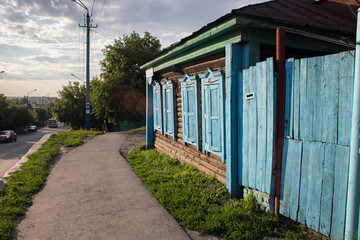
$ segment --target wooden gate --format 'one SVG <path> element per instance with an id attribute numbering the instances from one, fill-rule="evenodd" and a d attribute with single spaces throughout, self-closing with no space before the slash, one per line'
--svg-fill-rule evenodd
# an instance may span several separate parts
<path id="1" fill-rule="evenodd" d="M 238 147 L 239 165 L 239 185 L 259 190 L 268 194 L 272 195 L 274 191 L 272 177 L 274 143 L 274 106 L 275 101 L 274 94 L 275 89 L 274 80 L 274 68 L 273 59 L 269 57 L 266 61 L 258 63 L 254 66 L 242 71 L 240 78 L 243 84 L 239 86 L 239 102 L 239 122 L 242 133 L 238 135 L 241 140 Z"/>
<path id="2" fill-rule="evenodd" d="M 344 234 L 348 171 L 350 145 L 353 86 L 354 58 L 352 53 L 346 52 L 338 54 L 297 60 L 291 59 L 287 61 L 286 66 L 287 77 L 286 82 L 285 138 L 283 151 L 282 178 L 280 205 L 280 213 L 334 239 L 341 239 Z"/>

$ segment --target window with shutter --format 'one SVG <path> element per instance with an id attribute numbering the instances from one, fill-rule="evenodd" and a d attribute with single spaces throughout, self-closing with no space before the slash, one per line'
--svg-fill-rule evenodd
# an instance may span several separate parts
<path id="1" fill-rule="evenodd" d="M 210 69 L 207 69 L 204 74 L 200 74 L 202 94 L 202 132 L 203 152 L 207 151 L 215 154 L 222 157 L 223 162 L 225 159 L 224 117 L 224 79 L 223 75 L 220 71 L 216 71 L 212 72 Z"/>
<path id="2" fill-rule="evenodd" d="M 175 139 L 175 135 L 174 124 L 175 126 L 174 117 L 174 90 L 172 81 L 165 79 L 162 83 L 163 101 L 163 105 L 164 125 L 164 133 L 165 135 L 169 135 L 173 137 L 173 139 Z"/>
<path id="3" fill-rule="evenodd" d="M 154 119 L 154 130 L 159 130 L 163 135 L 162 120 L 162 116 L 161 97 L 161 88 L 159 83 L 157 81 L 153 86 L 153 97 Z"/>
<path id="4" fill-rule="evenodd" d="M 187 143 L 197 146 L 197 150 L 199 150 L 199 132 L 198 125 L 199 127 L 198 120 L 198 94 L 196 76 L 190 76 L 185 74 L 183 78 L 179 79 L 181 86 L 182 113 L 183 142 L 184 144 Z"/>

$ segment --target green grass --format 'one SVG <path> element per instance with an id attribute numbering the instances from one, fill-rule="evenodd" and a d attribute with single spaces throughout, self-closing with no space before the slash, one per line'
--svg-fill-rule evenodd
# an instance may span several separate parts
<path id="1" fill-rule="evenodd" d="M 268 237 L 279 237 L 289 239 L 308 239 L 311 237 L 303 234 L 298 224 L 292 223 L 284 224 L 279 218 L 262 210 L 254 197 L 251 194 L 247 199 L 241 200 L 232 198 L 227 194 L 225 186 L 218 182 L 215 178 L 207 176 L 201 173 L 194 167 L 189 165 L 185 165 L 174 159 L 153 149 L 149 150 L 145 150 L 145 144 L 140 144 L 129 156 L 130 164 L 135 171 L 159 201 L 172 215 L 181 225 L 187 228 L 198 231 L 202 234 L 210 234 L 227 239 L 262 239 Z"/>
<path id="2" fill-rule="evenodd" d="M 135 133 L 139 132 L 144 131 L 146 130 L 146 126 L 145 126 L 138 128 L 129 130 L 128 132 L 131 133 Z"/>
<path id="3" fill-rule="evenodd" d="M 26 209 L 32 204 L 32 196 L 41 189 L 49 173 L 49 168 L 53 159 L 59 155 L 61 146 L 69 147 L 72 146 L 77 146 L 83 143 L 83 139 L 87 137 L 91 137 L 102 133 L 100 132 L 92 132 L 80 130 L 81 131 L 63 131 L 58 133 L 43 144 L 39 150 L 28 157 L 29 161 L 21 167 L 21 170 L 11 175 L 7 180 L 7 187 L 0 190 L 0 239 L 12 239 L 12 233 L 20 219 L 25 213 Z"/>

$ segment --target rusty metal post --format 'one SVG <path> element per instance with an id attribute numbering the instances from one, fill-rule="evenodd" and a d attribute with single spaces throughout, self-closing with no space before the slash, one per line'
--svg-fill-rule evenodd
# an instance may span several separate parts
<path id="1" fill-rule="evenodd" d="M 277 79 L 276 88 L 276 123 L 275 130 L 276 128 L 275 137 L 275 171 L 274 169 L 275 177 L 275 215 L 279 215 L 280 197 L 281 183 L 282 161 L 282 154 L 284 139 L 284 126 L 285 104 L 285 42 L 285 30 L 281 27 L 277 27 L 276 36 L 276 67 L 278 75 Z"/>

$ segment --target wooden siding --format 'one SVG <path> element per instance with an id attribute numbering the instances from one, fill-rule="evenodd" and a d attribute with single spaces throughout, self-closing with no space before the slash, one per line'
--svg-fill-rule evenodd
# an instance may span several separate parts
<path id="1" fill-rule="evenodd" d="M 272 175 L 273 163 L 274 123 L 274 82 L 273 59 L 271 58 L 266 61 L 258 63 L 248 69 L 244 70 L 240 76 L 243 82 L 242 91 L 238 96 L 243 98 L 242 105 L 242 135 L 238 138 L 242 138 L 241 145 L 238 149 L 242 157 L 239 163 L 239 185 L 259 190 L 269 194 L 274 194 Z"/>
<path id="2" fill-rule="evenodd" d="M 351 117 L 352 106 L 354 58 L 350 52 L 319 57 L 296 60 L 291 59 L 287 61 L 286 67 L 287 73 L 286 86 L 287 84 L 286 98 L 285 129 L 284 134 L 286 138 L 284 142 L 281 192 L 280 213 L 309 227 L 310 228 L 334 239 L 340 239 L 344 236 L 346 201 L 349 157 L 350 151 Z"/>
<path id="3" fill-rule="evenodd" d="M 184 77 L 183 71 L 184 72 L 189 75 L 197 75 L 204 72 L 209 68 L 215 71 L 223 71 L 225 68 L 225 60 L 224 53 L 220 53 L 215 55 L 184 64 L 179 67 L 177 71 L 171 70 L 158 73 L 158 77 L 161 79 L 166 79 L 173 82 L 174 94 L 175 129 L 176 133 L 174 141 L 171 136 L 165 136 L 159 131 L 155 131 L 154 136 L 154 147 L 159 151 L 176 158 L 185 163 L 193 165 L 203 172 L 211 175 L 218 179 L 221 183 L 226 184 L 226 165 L 221 161 L 221 157 L 207 152 L 204 154 L 196 149 L 196 146 L 183 142 L 183 124 L 181 90 L 180 79 Z M 196 77 L 199 106 L 198 110 L 199 118 L 199 134 L 199 146 L 202 146 L 202 131 L 201 127 L 202 125 L 201 114 L 202 112 L 200 91 L 201 85 L 200 79 Z"/>

